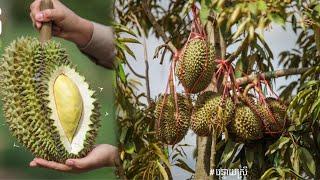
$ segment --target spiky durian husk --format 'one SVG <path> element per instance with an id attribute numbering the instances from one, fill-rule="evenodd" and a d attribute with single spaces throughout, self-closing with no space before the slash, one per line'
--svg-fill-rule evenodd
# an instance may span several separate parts
<path id="1" fill-rule="evenodd" d="M 63 162 L 69 158 L 77 158 L 85 156 L 92 148 L 99 124 L 99 109 L 96 100 L 93 104 L 94 108 L 90 117 L 91 123 L 91 129 L 89 133 L 86 133 L 86 139 L 84 142 L 84 147 L 79 153 L 73 154 L 68 152 L 62 144 L 59 133 L 53 123 L 54 119 L 50 119 L 53 110 L 48 107 L 50 100 L 48 92 L 48 82 L 51 76 L 57 68 L 64 66 L 73 69 L 65 52 L 60 45 L 52 41 L 42 45 L 36 38 L 21 38 L 15 41 L 6 49 L 1 61 L 1 71 L 0 75 L 4 108 L 6 120 L 10 130 L 20 143 L 21 143 L 36 156 L 42 158 L 59 162 Z"/>
<path id="2" fill-rule="evenodd" d="M 240 98 L 241 102 L 236 106 L 234 118 L 232 120 L 229 127 L 229 131 L 232 136 L 238 141 L 243 142 L 251 141 L 259 139 L 263 137 L 263 130 L 262 123 L 260 119 L 250 107 L 249 105 L 248 107 L 248 102 L 253 103 L 253 100 L 249 98 L 242 98 L 244 97 Z"/>
<path id="3" fill-rule="evenodd" d="M 270 97 L 266 99 L 266 104 L 260 102 L 256 103 L 248 98 L 242 98 L 251 109 L 260 119 L 263 123 L 264 127 L 264 132 L 267 134 L 275 135 L 277 134 L 281 134 L 285 127 L 288 122 L 286 119 L 286 106 L 278 101 L 278 100 Z"/>
<path id="4" fill-rule="evenodd" d="M 214 49 L 212 45 L 204 40 L 200 39 L 193 39 L 187 44 L 177 64 L 176 74 L 184 87 L 188 93 L 197 93 L 203 90 L 208 86 L 211 81 L 214 72 L 216 67 Z"/>
<path id="5" fill-rule="evenodd" d="M 5 118 L 10 130 L 20 143 L 24 145 L 28 149 L 36 156 L 44 159 L 53 160 L 53 157 L 59 156 L 55 143 L 51 136 L 50 132 L 47 128 L 48 122 L 42 108 L 42 103 L 37 94 L 38 88 L 37 84 L 38 78 L 36 73 L 40 63 L 45 59 L 42 53 L 42 47 L 38 42 L 30 38 L 22 38 L 13 42 L 4 52 L 1 62 L 1 85 L 2 91 L 3 107 Z"/>
<path id="6" fill-rule="evenodd" d="M 275 132 L 279 132 L 283 131 L 286 126 L 290 123 L 286 113 L 287 109 L 287 107 L 285 104 L 274 98 L 268 97 L 270 98 L 266 98 L 267 107 L 269 108 L 269 112 L 273 113 L 272 114 L 273 121 L 267 121 L 266 123 L 270 128 L 271 131 Z"/>
<path id="7" fill-rule="evenodd" d="M 178 109 L 176 110 L 174 95 L 170 94 L 165 96 L 162 95 L 156 103 L 155 116 L 159 124 L 157 132 L 159 140 L 167 144 L 175 144 L 179 142 L 183 139 L 187 132 L 189 128 L 191 113 L 192 106 L 188 98 L 181 94 L 177 94 L 177 101 Z"/>
<path id="8" fill-rule="evenodd" d="M 202 136 L 207 136 L 211 135 L 213 128 L 218 132 L 224 131 L 226 127 L 230 122 L 234 112 L 235 107 L 233 101 L 229 98 L 223 99 L 222 96 L 213 92 L 206 92 L 201 94 L 198 99 L 195 106 L 194 111 L 191 118 L 191 128 L 197 135 Z"/>
<path id="9" fill-rule="evenodd" d="M 43 48 L 46 59 L 44 62 L 46 67 L 41 76 L 41 80 L 39 85 L 39 89 L 43 89 L 46 94 L 45 94 L 44 98 L 48 101 L 50 101 L 49 93 L 49 86 L 48 81 L 53 74 L 58 71 L 64 72 L 60 69 L 68 69 L 68 71 L 71 71 L 76 74 L 75 67 L 71 65 L 71 64 L 64 49 L 62 49 L 60 44 L 53 42 L 55 41 L 51 41 L 46 43 Z M 58 138 L 55 139 L 56 143 L 60 156 L 58 160 L 62 159 L 62 162 L 69 158 L 77 158 L 84 157 L 92 149 L 95 142 L 95 138 L 97 135 L 97 131 L 100 126 L 100 122 L 99 117 L 100 117 L 99 106 L 95 98 L 95 92 L 91 91 L 89 85 L 85 83 L 85 78 L 81 77 L 83 84 L 88 90 L 92 92 L 93 106 L 92 111 L 90 118 L 91 123 L 90 124 L 90 130 L 86 134 L 83 146 L 84 148 L 80 151 L 74 154 L 67 151 L 60 139 Z M 52 111 L 51 107 L 48 107 L 47 103 L 43 105 L 43 108 L 46 108 L 46 114 L 50 116 L 46 117 L 49 118 L 52 131 L 53 138 L 59 137 L 59 133 L 57 128 L 54 124 L 54 120 L 51 115 Z"/>

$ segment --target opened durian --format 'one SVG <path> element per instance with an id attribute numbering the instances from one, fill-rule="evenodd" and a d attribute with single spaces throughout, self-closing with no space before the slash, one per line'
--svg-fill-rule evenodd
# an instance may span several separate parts
<path id="1" fill-rule="evenodd" d="M 216 93 L 210 91 L 204 93 L 200 95 L 197 101 L 192 115 L 191 122 L 191 128 L 197 135 L 202 136 L 207 136 L 211 135 L 213 128 L 218 132 L 224 131 L 226 127 L 230 122 L 234 112 L 235 107 L 234 104 L 230 98 L 223 99 L 223 97 Z"/>
<path id="2" fill-rule="evenodd" d="M 187 44 L 177 64 L 176 73 L 177 76 L 184 87 L 187 93 L 197 93 L 205 89 L 210 83 L 215 70 L 215 58 L 214 49 L 212 45 L 204 40 L 200 39 L 193 39 Z"/>
<path id="3" fill-rule="evenodd" d="M 65 51 L 60 45 L 52 41 L 42 44 L 35 38 L 31 38 L 27 37 L 16 40 L 10 46 L 6 48 L 1 60 L 0 73 L 4 114 L 10 130 L 17 140 L 38 157 L 59 162 L 63 162 L 68 158 L 77 158 L 85 156 L 93 147 L 97 131 L 100 125 L 99 116 L 99 108 L 94 95 L 94 91 L 90 90 L 89 86 L 85 81 L 84 77 L 79 74 L 71 64 Z"/>
<path id="4" fill-rule="evenodd" d="M 236 107 L 234 117 L 231 122 L 229 127 L 229 131 L 228 131 L 236 141 L 244 142 L 251 141 L 259 139 L 263 137 L 263 134 L 262 123 L 260 119 L 252 109 L 248 103 L 253 103 L 252 99 L 246 97 L 242 97 L 240 103 L 236 105 Z"/>
<path id="5" fill-rule="evenodd" d="M 159 140 L 165 143 L 170 145 L 175 144 L 179 142 L 183 139 L 187 132 L 189 128 L 191 113 L 192 106 L 188 98 L 181 94 L 177 94 L 177 103 L 176 105 L 174 95 L 170 94 L 165 96 L 162 95 L 156 103 L 155 116 L 159 124 L 157 132 Z M 177 104 L 178 108 L 175 108 Z"/>

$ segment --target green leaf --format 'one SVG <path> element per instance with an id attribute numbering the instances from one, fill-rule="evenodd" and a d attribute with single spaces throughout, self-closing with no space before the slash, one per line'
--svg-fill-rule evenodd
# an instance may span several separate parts
<path id="1" fill-rule="evenodd" d="M 237 30 L 232 37 L 233 40 L 237 39 L 242 33 L 245 29 L 247 24 L 249 23 L 251 18 L 249 17 L 247 18 L 245 19 L 247 20 L 242 21 L 240 25 L 239 25 Z"/>
<path id="2" fill-rule="evenodd" d="M 159 161 L 156 161 L 158 168 L 163 177 L 164 180 L 169 180 L 168 174 L 167 173 L 165 169 L 161 164 Z"/>
<path id="3" fill-rule="evenodd" d="M 249 9 L 252 14 L 256 15 L 258 11 L 258 8 L 256 3 L 252 2 L 253 3 L 249 3 L 248 6 Z"/>
<path id="4" fill-rule="evenodd" d="M 187 163 L 180 159 L 176 160 L 179 162 L 175 164 L 177 166 L 190 173 L 194 174 L 196 172 L 186 164 Z"/>
<path id="5" fill-rule="evenodd" d="M 287 168 L 286 168 L 282 170 L 285 171 L 283 172 L 289 173 L 296 176 L 297 177 L 301 179 L 306 179 L 304 178 L 296 172 L 294 170 Z"/>
<path id="6" fill-rule="evenodd" d="M 242 73 L 245 71 L 243 70 L 247 68 L 244 67 L 244 61 L 243 63 L 244 59 L 239 59 L 236 64 L 235 69 L 235 77 L 238 78 L 242 77 Z"/>
<path id="7" fill-rule="evenodd" d="M 319 15 L 320 13 L 320 4 L 318 4 L 315 8 L 314 6 L 314 10 L 318 12 Z"/>
<path id="8" fill-rule="evenodd" d="M 299 155 L 301 162 L 304 166 L 303 167 L 306 171 L 307 172 L 312 173 L 310 174 L 315 175 L 315 162 L 312 155 L 311 154 L 307 149 L 303 147 L 299 147 L 298 149 Z"/>
<path id="9" fill-rule="evenodd" d="M 272 176 L 271 175 L 275 173 L 276 173 L 276 169 L 274 168 L 269 168 L 268 170 L 264 172 L 265 173 L 261 176 L 260 180 L 269 180 Z"/>
<path id="10" fill-rule="evenodd" d="M 221 165 L 226 168 L 229 168 L 229 164 L 230 165 L 232 160 L 234 157 L 234 156 L 238 150 L 238 149 L 240 145 L 239 143 L 236 143 L 230 140 L 228 140 L 228 141 L 222 155 L 223 159 L 221 161 Z"/>
<path id="11" fill-rule="evenodd" d="M 154 151 L 161 160 L 165 163 L 167 167 L 170 167 L 170 164 L 167 157 L 166 158 L 165 153 L 164 155 L 162 151 L 156 144 L 152 143 L 149 145 L 156 151 Z"/>
<path id="12" fill-rule="evenodd" d="M 281 138 L 277 140 L 274 144 L 270 145 L 269 148 L 265 154 L 267 155 L 268 154 L 272 154 L 283 147 L 283 146 L 289 142 L 290 142 L 290 138 L 286 137 L 281 137 Z"/>
<path id="13" fill-rule="evenodd" d="M 118 66 L 118 73 L 119 77 L 123 83 L 126 83 L 127 82 L 125 73 L 123 67 L 122 63 L 121 65 Z"/>
<path id="14" fill-rule="evenodd" d="M 128 130 L 128 126 L 127 128 L 126 126 L 121 129 L 121 134 L 119 138 L 119 141 L 122 143 L 124 143 Z"/>
<path id="15" fill-rule="evenodd" d="M 128 43 L 132 43 L 141 44 L 138 40 L 131 38 L 118 38 L 118 41 Z"/>
<path id="16" fill-rule="evenodd" d="M 210 11 L 210 10 L 208 6 L 209 6 L 211 1 L 209 0 L 201 0 L 201 4 L 200 17 L 201 22 L 203 25 L 207 23 L 205 22 L 207 22 Z"/>
<path id="17" fill-rule="evenodd" d="M 133 154 L 135 152 L 136 148 L 134 143 L 132 142 L 134 141 L 128 141 L 125 145 L 124 150 L 125 148 L 125 152 L 129 154 Z"/>
<path id="18" fill-rule="evenodd" d="M 285 24 L 285 19 L 278 13 L 270 13 L 269 15 L 268 13 L 268 18 L 275 23 L 280 24 L 278 25 L 284 26 Z"/>
<path id="19" fill-rule="evenodd" d="M 250 149 L 248 148 L 247 147 L 245 152 L 247 164 L 249 169 L 251 169 L 252 166 L 254 161 L 254 155 L 255 153 L 251 147 Z"/>
<path id="20" fill-rule="evenodd" d="M 257 0 L 257 4 L 256 2 L 258 10 L 262 11 L 266 11 L 267 9 L 267 5 L 265 1 L 261 0 L 259 0 L 258 2 Z"/>

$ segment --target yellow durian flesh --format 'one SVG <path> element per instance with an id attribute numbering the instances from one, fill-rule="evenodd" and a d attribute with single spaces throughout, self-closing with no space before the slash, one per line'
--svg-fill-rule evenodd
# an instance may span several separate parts
<path id="1" fill-rule="evenodd" d="M 54 97 L 57 110 L 58 114 L 59 120 L 68 140 L 71 143 L 77 129 L 80 120 L 82 115 L 83 107 L 83 101 L 79 90 L 75 83 L 68 77 L 66 75 L 62 74 L 60 75 L 59 75 L 55 81 L 54 86 Z"/>

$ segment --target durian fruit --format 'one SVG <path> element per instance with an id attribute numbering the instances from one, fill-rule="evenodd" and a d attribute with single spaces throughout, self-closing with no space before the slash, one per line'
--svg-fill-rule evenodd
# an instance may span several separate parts
<path id="1" fill-rule="evenodd" d="M 84 78 L 75 69 L 71 64 L 65 51 L 60 45 L 53 41 L 42 44 L 35 38 L 20 38 L 7 47 L 1 59 L 0 70 L 1 92 L 3 103 L 4 116 L 11 132 L 16 139 L 28 149 L 37 157 L 59 162 L 63 162 L 69 158 L 77 158 L 84 157 L 93 147 L 95 138 L 100 125 L 99 114 L 99 106 L 94 97 L 96 93 L 90 89 Z"/>
<path id="2" fill-rule="evenodd" d="M 177 110 L 175 101 L 174 96 L 175 95 L 169 94 L 165 96 L 163 94 L 156 103 L 155 116 L 159 124 L 157 132 L 159 140 L 167 144 L 171 145 L 175 144 L 179 142 L 183 139 L 187 132 L 189 128 L 191 114 L 192 106 L 190 100 L 185 96 L 181 94 L 177 94 L 177 104 L 178 108 Z"/>
<path id="3" fill-rule="evenodd" d="M 234 117 L 231 122 L 229 127 L 229 131 L 228 132 L 234 137 L 236 141 L 245 142 L 250 141 L 257 140 L 263 137 L 263 134 L 262 123 L 260 119 L 251 108 L 247 104 L 247 102 L 253 102 L 253 100 L 249 99 L 245 100 L 242 98 L 240 98 L 241 102 L 240 103 L 236 105 L 235 113 Z"/>
<path id="4" fill-rule="evenodd" d="M 188 43 L 178 61 L 176 70 L 176 74 L 178 78 L 186 90 L 187 93 L 197 93 L 203 90 L 210 84 L 211 80 L 216 68 L 214 49 L 212 45 L 204 40 L 200 39 L 191 39 Z"/>
<path id="5" fill-rule="evenodd" d="M 269 112 L 271 112 L 272 116 L 272 122 L 271 120 L 265 121 L 266 125 L 270 130 L 272 132 L 277 132 L 281 133 L 284 129 L 289 123 L 289 119 L 287 117 L 286 110 L 287 112 L 287 107 L 285 104 L 274 98 L 268 97 L 266 100 L 267 107 L 269 108 Z"/>
<path id="6" fill-rule="evenodd" d="M 191 128 L 197 135 L 202 136 L 210 136 L 212 132 L 213 128 L 218 132 L 224 131 L 227 126 L 230 122 L 235 110 L 235 106 L 233 102 L 229 97 L 225 99 L 220 95 L 213 92 L 209 91 L 200 95 L 196 103 L 191 119 Z"/>

